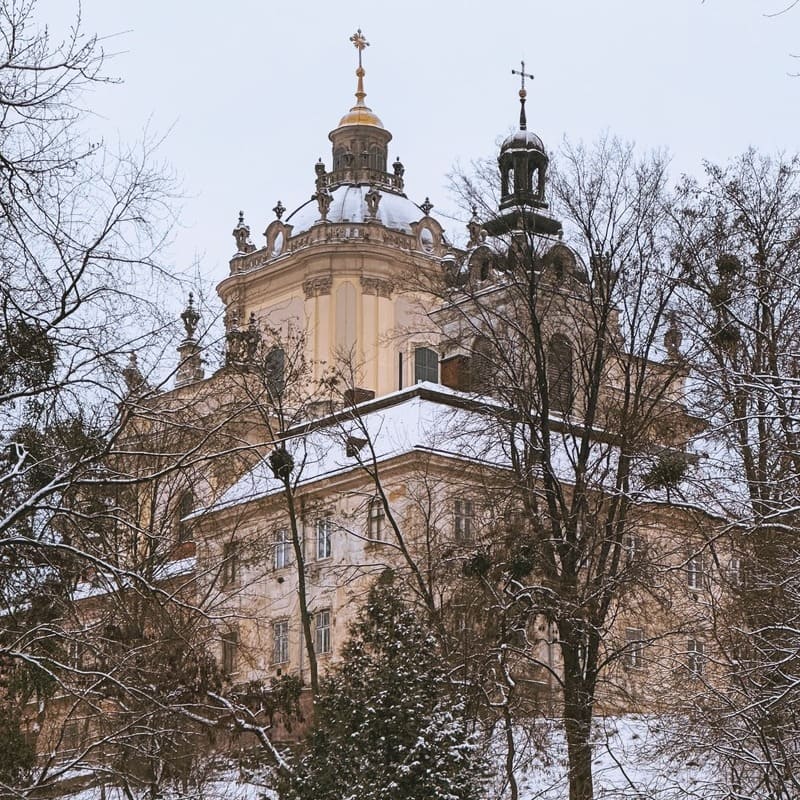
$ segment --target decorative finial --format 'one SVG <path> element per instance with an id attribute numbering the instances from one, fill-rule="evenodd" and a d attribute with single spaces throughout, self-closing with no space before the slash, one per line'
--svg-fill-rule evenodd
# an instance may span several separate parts
<path id="1" fill-rule="evenodd" d="M 349 39 L 354 45 L 358 51 L 358 66 L 356 73 L 358 79 L 356 95 L 357 102 L 356 106 L 364 106 L 364 99 L 366 96 L 363 86 L 363 79 L 365 72 L 362 65 L 362 52 L 369 45 L 360 28 Z"/>
<path id="2" fill-rule="evenodd" d="M 526 125 L 525 104 L 527 93 L 525 86 L 525 78 L 535 79 L 533 75 L 525 72 L 525 63 L 523 59 L 521 62 L 521 70 L 519 71 L 512 69 L 511 72 L 514 75 L 519 75 L 521 79 L 521 87 L 519 91 L 520 102 L 521 106 L 520 111 L 520 130 L 526 130 Z"/>
<path id="3" fill-rule="evenodd" d="M 481 236 L 482 228 L 478 214 L 478 209 L 476 205 L 472 205 L 472 216 L 466 226 L 469 234 L 468 247 L 477 247 L 482 241 Z"/>
<path id="4" fill-rule="evenodd" d="M 127 365 L 122 369 L 122 375 L 129 393 L 133 393 L 144 386 L 144 378 L 138 366 L 138 358 L 136 352 L 130 352 Z"/>
<path id="5" fill-rule="evenodd" d="M 196 332 L 198 323 L 200 318 L 200 315 L 194 306 L 193 292 L 189 292 L 187 306 L 181 315 L 181 319 L 184 325 L 187 339 L 193 339 Z"/>
<path id="6" fill-rule="evenodd" d="M 254 248 L 250 243 L 249 239 L 250 231 L 249 227 L 245 224 L 243 211 L 239 211 L 238 222 L 232 233 L 235 239 L 238 253 L 246 253 L 251 252 Z"/>
<path id="7" fill-rule="evenodd" d="M 281 201 L 279 200 L 273 210 L 278 220 L 281 220 L 283 214 L 286 210 Z"/>
<path id="8" fill-rule="evenodd" d="M 424 202 L 419 206 L 423 212 L 425 216 L 428 216 L 430 212 L 434 206 L 430 201 L 429 197 L 426 197 Z"/>

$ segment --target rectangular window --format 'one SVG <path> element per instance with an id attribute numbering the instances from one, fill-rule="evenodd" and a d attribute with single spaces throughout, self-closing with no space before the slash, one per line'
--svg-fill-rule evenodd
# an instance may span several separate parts
<path id="1" fill-rule="evenodd" d="M 78 720 L 68 720 L 64 722 L 61 735 L 61 750 L 66 753 L 74 752 L 80 749 L 82 745 L 81 740 L 81 726 Z"/>
<path id="2" fill-rule="evenodd" d="M 385 534 L 385 512 L 382 499 L 379 497 L 375 497 L 370 500 L 368 514 L 368 539 L 375 541 L 383 541 Z"/>
<path id="3" fill-rule="evenodd" d="M 239 577 L 239 542 L 226 542 L 223 546 L 221 579 L 223 587 L 235 585 L 238 581 Z"/>
<path id="4" fill-rule="evenodd" d="M 427 347 L 417 347 L 414 352 L 415 360 L 414 364 L 415 374 L 415 383 L 426 381 L 437 383 L 439 377 L 438 373 L 439 369 L 438 354 L 435 350 Z"/>
<path id="5" fill-rule="evenodd" d="M 737 556 L 732 556 L 728 561 L 726 572 L 729 586 L 734 587 L 740 587 L 743 583 L 743 571 L 741 558 Z"/>
<path id="6" fill-rule="evenodd" d="M 687 640 L 687 666 L 688 670 L 692 676 L 697 677 L 702 676 L 704 669 L 704 642 L 694 639 Z"/>
<path id="7" fill-rule="evenodd" d="M 322 654 L 331 652 L 331 611 L 329 609 L 316 612 L 314 616 L 315 628 L 315 653 Z"/>
<path id="8" fill-rule="evenodd" d="M 194 497 L 192 491 L 186 491 L 181 495 L 177 511 L 177 539 L 178 543 L 183 543 L 192 540 L 192 523 L 186 518 L 192 513 L 195 503 Z"/>
<path id="9" fill-rule="evenodd" d="M 472 500 L 458 499 L 454 501 L 454 533 L 456 541 L 464 543 L 473 541 L 474 532 L 474 505 Z"/>
<path id="10" fill-rule="evenodd" d="M 331 557 L 332 553 L 331 539 L 332 529 L 332 521 L 331 517 L 322 517 L 317 520 L 316 525 L 316 558 L 319 560 Z"/>
<path id="11" fill-rule="evenodd" d="M 690 556 L 687 562 L 687 586 L 690 590 L 697 591 L 703 589 L 704 579 L 704 572 L 702 554 L 696 554 Z"/>
<path id="12" fill-rule="evenodd" d="M 291 564 L 293 551 L 292 539 L 288 529 L 283 528 L 276 531 L 274 540 L 273 559 L 273 569 L 278 570 L 285 568 Z"/>
<path id="13" fill-rule="evenodd" d="M 627 533 L 623 535 L 622 546 L 622 559 L 625 565 L 631 565 L 637 558 L 641 550 L 641 542 L 638 536 L 632 533 Z"/>
<path id="14" fill-rule="evenodd" d="M 237 630 L 233 629 L 223 634 L 222 643 L 222 669 L 225 674 L 229 676 L 234 674 L 237 670 L 239 635 Z"/>
<path id="15" fill-rule="evenodd" d="M 642 628 L 627 628 L 625 634 L 626 641 L 624 662 L 626 667 L 630 669 L 641 669 L 643 665 L 644 636 Z"/>
<path id="16" fill-rule="evenodd" d="M 277 622 L 273 623 L 273 663 L 278 664 L 289 662 L 289 624 L 287 620 Z"/>

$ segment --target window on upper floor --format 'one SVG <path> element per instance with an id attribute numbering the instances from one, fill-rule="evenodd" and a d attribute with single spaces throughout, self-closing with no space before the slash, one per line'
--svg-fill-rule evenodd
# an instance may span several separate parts
<path id="1" fill-rule="evenodd" d="M 729 557 L 726 568 L 726 577 L 729 586 L 734 588 L 741 587 L 744 582 L 744 577 L 743 562 L 740 556 L 733 556 Z"/>
<path id="2" fill-rule="evenodd" d="M 275 531 L 273 546 L 273 569 L 278 570 L 285 568 L 290 565 L 292 561 L 293 549 L 292 537 L 288 529 L 282 528 Z"/>
<path id="3" fill-rule="evenodd" d="M 223 588 L 235 585 L 239 579 L 239 542 L 226 542 L 223 547 L 221 571 L 221 579 Z"/>
<path id="4" fill-rule="evenodd" d="M 547 363 L 547 375 L 549 399 L 550 410 L 566 413 L 571 409 L 573 394 L 573 348 L 568 338 L 560 334 L 554 334 L 548 342 Z"/>
<path id="5" fill-rule="evenodd" d="M 222 670 L 225 675 L 229 676 L 237 672 L 238 662 L 239 634 L 237 629 L 233 628 L 225 632 L 222 637 Z"/>
<path id="6" fill-rule="evenodd" d="M 634 533 L 624 533 L 622 540 L 621 562 L 626 565 L 630 565 L 634 563 L 641 553 L 643 546 L 642 541 L 638 535 Z"/>
<path id="7" fill-rule="evenodd" d="M 627 668 L 632 669 L 639 669 L 643 667 L 644 633 L 641 628 L 627 628 L 625 632 L 625 644 L 624 663 Z"/>
<path id="8" fill-rule="evenodd" d="M 192 540 L 192 529 L 191 522 L 186 519 L 194 510 L 195 502 L 195 498 L 192 490 L 186 490 L 180 496 L 176 513 L 177 541 L 179 544 Z"/>
<path id="9" fill-rule="evenodd" d="M 415 383 L 419 383 L 425 381 L 436 383 L 439 381 L 439 366 L 438 353 L 433 349 L 426 347 L 417 347 L 414 352 L 414 357 Z"/>
<path id="10" fill-rule="evenodd" d="M 454 501 L 454 536 L 456 541 L 460 543 L 467 543 L 472 542 L 475 532 L 475 522 L 474 501 L 467 499 L 459 498 Z"/>
<path id="11" fill-rule="evenodd" d="M 331 613 L 330 609 L 319 610 L 314 614 L 315 650 L 317 654 L 331 653 Z"/>
<path id="12" fill-rule="evenodd" d="M 368 526 L 367 535 L 369 540 L 376 541 L 383 541 L 385 537 L 385 528 L 386 516 L 383 501 L 379 496 L 375 496 L 369 501 L 368 512 Z"/>
<path id="13" fill-rule="evenodd" d="M 695 677 L 703 676 L 705 664 L 705 650 L 703 641 L 696 639 L 689 639 L 687 642 L 687 668 L 690 674 Z"/>
<path id="14" fill-rule="evenodd" d="M 289 624 L 288 620 L 281 620 L 273 623 L 273 653 L 272 662 L 275 664 L 285 663 L 289 661 Z"/>
<path id="15" fill-rule="evenodd" d="M 332 534 L 333 524 L 331 516 L 317 518 L 316 525 L 316 555 L 317 561 L 331 557 L 332 553 Z"/>
<path id="16" fill-rule="evenodd" d="M 704 560 L 702 554 L 691 554 L 687 560 L 686 565 L 686 572 L 687 588 L 692 591 L 699 591 L 704 588 L 705 580 Z"/>

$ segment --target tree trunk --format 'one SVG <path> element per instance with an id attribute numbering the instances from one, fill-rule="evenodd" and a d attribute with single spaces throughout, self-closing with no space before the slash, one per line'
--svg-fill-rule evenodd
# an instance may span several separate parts
<path id="1" fill-rule="evenodd" d="M 564 689 L 564 722 L 568 753 L 569 771 L 569 800 L 593 800 L 592 754 L 590 741 L 592 714 L 592 702 L 582 687 L 571 687 L 572 680 L 566 679 Z"/>

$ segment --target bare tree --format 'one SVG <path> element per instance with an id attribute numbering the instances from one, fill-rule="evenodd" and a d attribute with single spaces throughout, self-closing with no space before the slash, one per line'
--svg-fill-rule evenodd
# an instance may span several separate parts
<path id="1" fill-rule="evenodd" d="M 800 462 L 798 443 L 798 338 L 800 334 L 800 189 L 797 157 L 764 157 L 751 149 L 725 167 L 707 164 L 705 181 L 686 181 L 677 210 L 680 236 L 676 254 L 683 268 L 685 327 L 692 332 L 698 381 L 697 408 L 710 422 L 707 446 L 714 459 L 711 488 L 718 507 L 733 521 L 719 565 L 731 588 L 718 633 L 727 679 L 727 691 L 709 691 L 707 721 L 716 723 L 715 747 L 731 770 L 738 796 L 786 798 L 797 795 L 798 753 L 796 743 L 800 674 L 797 658 L 798 582 L 798 510 Z"/>
<path id="2" fill-rule="evenodd" d="M 659 483 L 646 477 L 670 453 L 679 458 L 693 428 L 680 396 L 685 372 L 678 350 L 678 334 L 667 320 L 679 278 L 670 258 L 665 160 L 657 154 L 638 160 L 630 147 L 606 138 L 593 150 L 568 145 L 560 155 L 558 174 L 551 183 L 555 207 L 565 221 L 567 248 L 558 235 L 560 227 L 547 213 L 541 183 L 514 199 L 513 176 L 504 176 L 502 211 L 479 218 L 480 196 L 474 183 L 462 179 L 461 186 L 476 206 L 465 264 L 447 274 L 442 308 L 435 316 L 454 355 L 449 380 L 484 397 L 480 423 L 466 434 L 484 443 L 486 457 L 501 451 L 509 467 L 507 496 L 516 498 L 521 532 L 512 538 L 517 552 L 488 547 L 473 561 L 470 572 L 487 586 L 502 586 L 502 601 L 521 653 L 526 649 L 519 633 L 540 620 L 559 651 L 559 664 L 551 673 L 559 688 L 569 759 L 570 800 L 593 798 L 591 728 L 598 687 L 608 667 L 621 659 L 628 646 L 611 635 L 617 613 L 642 584 L 644 548 L 631 560 L 632 542 L 645 536 L 649 492 Z M 529 645 L 527 656 L 541 662 L 541 653 Z M 516 619 L 523 605 L 528 620 Z M 665 480 L 672 486 L 680 474 Z"/>
<path id="3" fill-rule="evenodd" d="M 109 479 L 103 460 L 120 428 L 120 399 L 125 390 L 121 367 L 130 351 L 143 351 L 154 338 L 129 324 L 137 318 L 146 330 L 161 330 L 164 323 L 156 306 L 147 300 L 165 279 L 155 257 L 168 230 L 170 181 L 162 165 L 154 165 L 152 142 L 118 154 L 88 140 L 85 128 L 84 93 L 94 84 L 104 81 L 102 48 L 97 38 L 82 33 L 79 16 L 63 40 L 54 39 L 37 18 L 35 2 L 0 3 L 0 327 L 2 346 L 0 389 L 0 594 L 4 621 L 0 648 L 5 686 L 3 696 L 4 733 L 17 742 L 24 733 L 21 761 L 2 770 L 3 789 L 19 791 L 51 781 L 53 770 L 36 766 L 30 757 L 36 737 L 45 735 L 39 713 L 29 714 L 78 681 L 79 672 L 72 657 L 77 643 L 64 622 L 71 617 L 75 586 L 88 567 L 111 567 L 106 557 L 85 547 L 90 534 L 80 515 L 92 516 L 79 498 L 100 497 L 95 489 Z"/>

